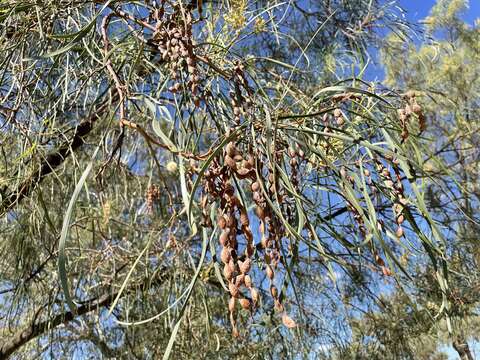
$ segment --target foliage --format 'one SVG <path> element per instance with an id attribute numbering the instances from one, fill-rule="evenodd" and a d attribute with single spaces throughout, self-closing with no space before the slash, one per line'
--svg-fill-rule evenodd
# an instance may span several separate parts
<path id="1" fill-rule="evenodd" d="M 383 26 L 401 33 L 408 28 L 391 3 L 361 0 L 333 2 L 229 1 L 84 1 L 5 2 L 0 5 L 1 37 L 0 115 L 2 160 L 0 167 L 1 220 L 0 311 L 0 357 L 14 356 L 153 358 L 191 358 L 193 352 L 204 358 L 259 358 L 330 357 L 324 347 L 344 350 L 352 339 L 358 339 L 355 308 L 379 309 L 382 291 L 397 291 L 414 296 L 416 290 L 434 287 L 430 301 L 436 306 L 425 318 L 437 317 L 449 326 L 454 307 L 447 281 L 451 260 L 450 245 L 438 220 L 447 213 L 430 212 L 426 190 L 434 178 L 447 184 L 443 168 L 448 158 L 432 157 L 431 162 L 443 167 L 438 173 L 423 165 L 430 143 L 423 137 L 431 106 L 392 62 L 387 81 L 398 80 L 405 91 L 398 92 L 362 80 L 369 47 L 378 44 Z M 420 270 L 428 270 L 433 280 L 423 285 L 411 278 Z M 405 45 L 391 38 L 386 48 L 393 53 Z M 473 41 L 463 51 L 473 55 L 475 30 L 465 30 Z M 451 63 L 440 81 L 441 85 L 459 63 Z M 378 318 L 403 312 L 390 306 Z M 457 192 L 464 180 L 451 178 Z M 415 254 L 415 266 L 404 260 Z"/>

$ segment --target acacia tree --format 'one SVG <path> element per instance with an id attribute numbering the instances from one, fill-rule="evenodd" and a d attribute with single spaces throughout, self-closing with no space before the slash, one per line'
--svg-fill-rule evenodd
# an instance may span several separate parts
<path id="1" fill-rule="evenodd" d="M 191 358 L 192 350 L 204 357 L 261 357 L 328 356 L 324 348 L 346 340 L 352 334 L 347 322 L 352 313 L 341 304 L 355 291 L 355 306 L 382 302 L 377 295 L 384 287 L 396 288 L 409 284 L 408 269 L 401 263 L 404 255 L 415 250 L 419 266 L 430 266 L 439 289 L 438 316 L 448 315 L 447 256 L 442 232 L 427 209 L 422 188 L 425 183 L 421 139 L 425 116 L 414 92 L 397 93 L 361 80 L 362 69 L 340 81 L 341 64 L 361 62 L 374 38 L 376 27 L 386 26 L 401 30 L 406 25 L 396 19 L 394 9 L 379 1 L 318 2 L 242 1 L 161 1 L 5 2 L 0 6 L 2 25 L 1 126 L 2 156 L 0 184 L 2 222 L 1 247 L 0 357 L 62 356 L 159 357 Z"/>
<path id="2" fill-rule="evenodd" d="M 391 87 L 415 90 L 425 112 L 425 141 L 432 145 L 423 152 L 425 174 L 428 178 L 425 189 L 426 201 L 445 236 L 450 271 L 448 295 L 451 299 L 449 312 L 452 322 L 452 334 L 448 333 L 447 323 L 434 321 L 432 316 L 438 310 L 437 303 L 443 292 L 436 284 L 430 267 L 418 266 L 417 262 L 405 258 L 405 266 L 410 268 L 416 279 L 407 298 L 399 291 L 384 299 L 391 311 L 374 309 L 354 321 L 358 336 L 352 343 L 349 350 L 365 337 L 374 338 L 373 345 L 381 354 L 385 349 L 392 349 L 393 340 L 399 354 L 414 353 L 419 358 L 426 348 L 428 359 L 430 350 L 442 344 L 451 344 L 461 359 L 474 359 L 469 342 L 478 340 L 479 319 L 478 314 L 479 305 L 478 300 L 479 281 L 478 272 L 479 193 L 478 182 L 479 118 L 480 32 L 478 21 L 472 25 L 466 24 L 461 18 L 464 11 L 468 9 L 468 2 L 440 0 L 432 9 L 430 15 L 424 21 L 426 28 L 425 40 L 418 46 L 404 37 L 393 34 L 388 37 L 382 55 L 386 73 L 385 83 Z"/>

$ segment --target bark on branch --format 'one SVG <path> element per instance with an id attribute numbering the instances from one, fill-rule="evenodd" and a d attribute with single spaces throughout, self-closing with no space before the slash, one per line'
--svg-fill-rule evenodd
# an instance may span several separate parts
<path id="1" fill-rule="evenodd" d="M 54 329 L 60 325 L 68 323 L 78 317 L 105 306 L 109 306 L 114 300 L 118 294 L 118 292 L 114 292 L 109 294 L 105 294 L 97 298 L 86 301 L 82 305 L 77 307 L 75 315 L 70 311 L 64 312 L 54 316 L 54 317 L 44 321 L 33 322 L 30 326 L 15 333 L 12 337 L 5 341 L 0 341 L 0 360 L 6 359 L 21 347 L 34 338 L 41 335 L 50 330 Z M 163 270 L 159 271 L 160 276 L 155 279 L 152 284 L 152 279 L 145 279 L 141 285 L 143 287 L 162 284 L 169 274 L 164 268 Z M 125 289 L 121 295 L 122 297 L 128 294 L 138 287 L 132 286 L 128 289 Z"/>
<path id="2" fill-rule="evenodd" d="M 84 120 L 75 128 L 73 136 L 68 140 L 62 143 L 58 148 L 51 152 L 45 157 L 44 161 L 39 164 L 30 177 L 21 182 L 15 189 L 2 189 L 2 200 L 0 204 L 0 216 L 2 216 L 14 207 L 24 198 L 30 195 L 42 180 L 62 164 L 69 155 L 83 145 L 85 136 L 91 132 L 96 121 L 100 117 L 107 111 L 110 106 L 110 101 L 106 101 L 96 109 L 96 113 Z"/>

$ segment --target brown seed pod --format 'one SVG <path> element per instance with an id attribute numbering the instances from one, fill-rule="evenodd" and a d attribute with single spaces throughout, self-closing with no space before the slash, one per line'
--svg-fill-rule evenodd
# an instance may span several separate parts
<path id="1" fill-rule="evenodd" d="M 222 246 L 225 246 L 228 240 L 228 237 L 229 233 L 225 231 L 223 231 L 220 236 L 219 241 Z"/>
<path id="2" fill-rule="evenodd" d="M 255 305 L 256 304 L 259 302 L 260 298 L 258 291 L 254 288 L 252 288 L 254 287 L 250 288 L 250 292 L 252 299 Z"/>
<path id="3" fill-rule="evenodd" d="M 223 215 L 222 215 L 218 217 L 217 222 L 218 227 L 223 230 L 224 228 L 225 230 L 226 225 L 226 221 Z"/>
<path id="4" fill-rule="evenodd" d="M 251 305 L 250 300 L 249 300 L 245 298 L 241 298 L 240 300 L 239 298 L 240 305 L 241 305 L 243 309 L 248 310 L 250 309 Z"/>
<path id="5" fill-rule="evenodd" d="M 231 267 L 227 264 L 224 267 L 224 276 L 228 281 L 232 280 L 233 276 L 233 272 Z"/>
<path id="6" fill-rule="evenodd" d="M 250 276 L 251 275 L 246 274 L 244 278 L 244 281 L 245 285 L 247 288 L 251 288 L 252 286 L 252 280 Z"/>
<path id="7" fill-rule="evenodd" d="M 225 264 L 226 264 L 230 261 L 231 257 L 230 249 L 226 247 L 223 247 L 221 254 L 221 261 Z"/>
<path id="8" fill-rule="evenodd" d="M 236 167 L 236 163 L 234 159 L 228 155 L 226 155 L 225 158 L 225 164 L 230 168 L 233 170 L 236 170 L 237 166 Z"/>
<path id="9" fill-rule="evenodd" d="M 251 173 L 249 169 L 245 168 L 241 168 L 236 170 L 236 173 L 240 179 L 244 179 L 250 177 Z"/>
<path id="10" fill-rule="evenodd" d="M 240 213 L 240 221 L 243 227 L 244 226 L 249 226 L 249 220 L 247 212 L 245 210 Z"/>
<path id="11" fill-rule="evenodd" d="M 244 284 L 245 279 L 245 275 L 241 274 L 239 275 L 237 275 L 235 279 L 235 284 L 238 288 L 239 287 Z"/>
<path id="12" fill-rule="evenodd" d="M 273 284 L 270 288 L 270 290 L 272 297 L 276 299 L 278 296 L 278 290 Z"/>
<path id="13" fill-rule="evenodd" d="M 229 142 L 226 147 L 226 151 L 227 155 L 233 158 L 235 156 L 236 152 L 236 148 L 234 143 L 233 142 Z"/>
<path id="14" fill-rule="evenodd" d="M 402 214 L 398 216 L 397 219 L 397 224 L 401 225 L 404 221 L 405 219 L 404 220 L 404 215 Z"/>
<path id="15" fill-rule="evenodd" d="M 338 118 L 342 116 L 342 112 L 341 109 L 337 108 L 334 111 L 334 117 Z"/>
<path id="16" fill-rule="evenodd" d="M 416 115 L 420 115 L 422 113 L 422 109 L 420 105 L 417 104 L 413 104 L 412 106 L 412 110 Z"/>
<path id="17" fill-rule="evenodd" d="M 235 309 L 235 305 L 236 299 L 234 297 L 230 297 L 228 305 L 228 308 L 230 313 L 234 313 Z"/>
<path id="18" fill-rule="evenodd" d="M 239 297 L 240 293 L 239 289 L 233 282 L 229 282 L 228 287 L 229 287 L 229 291 L 232 297 L 237 298 Z"/>
<path id="19" fill-rule="evenodd" d="M 241 273 L 244 274 L 248 273 L 250 271 L 251 267 L 251 261 L 248 257 L 244 262 L 238 261 L 239 268 Z"/>
<path id="20" fill-rule="evenodd" d="M 253 200 L 257 202 L 261 201 L 262 197 L 260 193 L 257 191 L 253 193 Z"/>
<path id="21" fill-rule="evenodd" d="M 251 186 L 251 190 L 254 192 L 257 192 L 260 188 L 260 184 L 257 182 L 253 182 Z"/>
<path id="22" fill-rule="evenodd" d="M 240 337 L 240 334 L 236 326 L 235 325 L 232 329 L 232 335 L 235 339 L 236 338 Z"/>
<path id="23" fill-rule="evenodd" d="M 270 265 L 267 265 L 266 267 L 266 271 L 267 277 L 271 280 L 273 280 L 274 276 L 274 272 Z"/>
<path id="24" fill-rule="evenodd" d="M 404 231 L 402 227 L 400 226 L 399 226 L 396 231 L 396 235 L 399 239 L 400 238 L 404 235 Z"/>
<path id="25" fill-rule="evenodd" d="M 285 312 L 282 316 L 282 321 L 284 325 L 288 328 L 295 328 L 297 325 L 294 320 L 289 317 Z"/>

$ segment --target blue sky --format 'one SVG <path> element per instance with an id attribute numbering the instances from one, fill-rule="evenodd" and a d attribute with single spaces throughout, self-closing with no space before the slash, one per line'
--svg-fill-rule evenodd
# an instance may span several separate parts
<path id="1" fill-rule="evenodd" d="M 417 21 L 421 20 L 427 16 L 431 8 L 436 2 L 436 0 L 399 0 L 400 5 L 405 8 L 408 12 L 407 16 L 410 21 Z M 471 24 L 476 18 L 480 18 L 480 0 L 469 0 L 469 9 L 465 14 L 464 19 Z"/>

